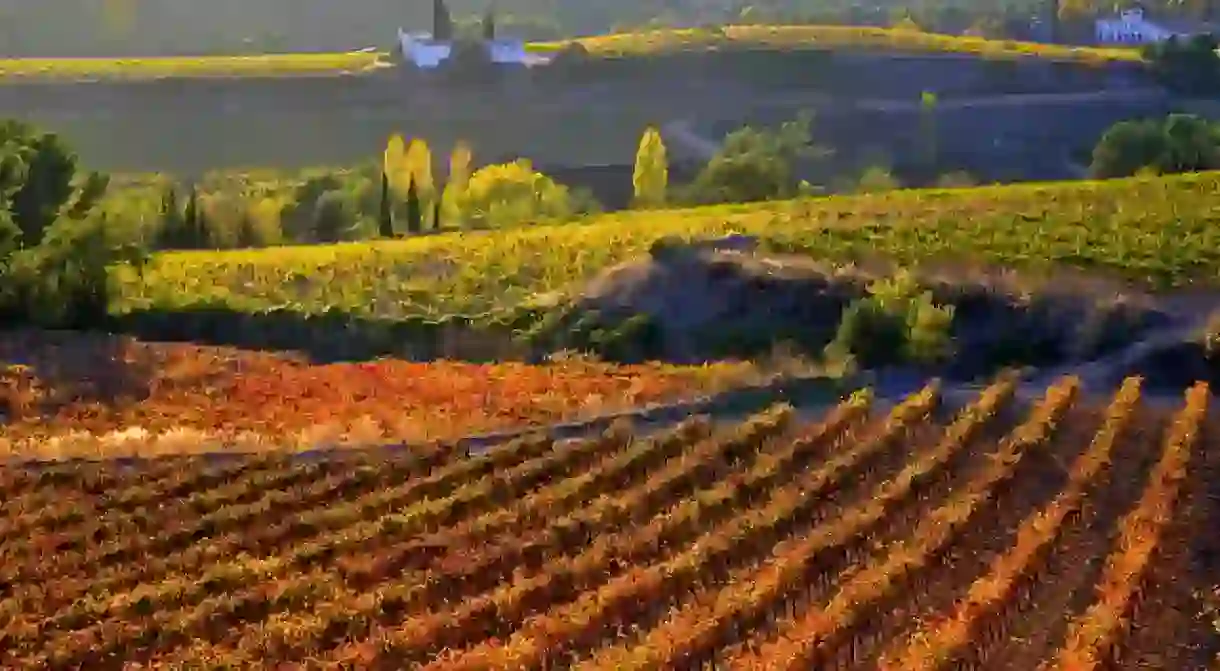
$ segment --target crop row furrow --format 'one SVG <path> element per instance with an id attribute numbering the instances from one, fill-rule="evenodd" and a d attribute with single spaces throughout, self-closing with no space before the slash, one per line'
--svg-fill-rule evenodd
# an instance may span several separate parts
<path id="1" fill-rule="evenodd" d="M 863 457 L 886 450 L 911 427 L 928 418 L 940 399 L 939 385 L 934 383 L 896 407 L 878 432 L 865 442 L 865 449 L 851 452 L 800 479 L 799 483 L 776 492 L 767 505 L 744 512 L 700 535 L 690 547 L 666 560 L 648 564 L 635 559 L 630 569 L 598 587 L 584 575 L 577 574 L 578 598 L 531 617 L 506 640 L 488 640 L 467 650 L 443 656 L 426 668 L 448 670 L 494 668 L 535 669 L 596 646 L 615 625 L 626 625 L 648 613 L 656 614 L 661 607 L 704 583 L 724 578 L 737 566 L 769 548 L 799 525 L 812 523 L 810 515 L 842 474 Z M 574 567 L 545 572 L 544 577 L 553 579 Z"/>
<path id="2" fill-rule="evenodd" d="M 58 495 L 70 494 L 66 501 L 71 504 L 65 511 L 51 506 L 40 506 L 36 514 L 28 516 L 6 516 L 0 527 L 0 548 L 5 559 L 11 555 L 11 541 L 35 532 L 56 532 L 88 521 L 104 527 L 109 519 L 147 507 L 160 505 L 170 500 L 177 506 L 181 497 L 208 490 L 228 481 L 264 470 L 277 470 L 287 462 L 281 457 L 273 456 L 268 458 L 243 459 L 215 467 L 202 460 L 183 461 L 175 459 L 159 460 L 154 467 L 127 472 L 114 470 L 115 475 L 101 475 L 86 488 L 58 491 Z M 78 497 L 92 496 L 101 498 L 90 508 L 82 505 Z"/>
<path id="3" fill-rule="evenodd" d="M 1128 426 L 1140 399 L 1140 378 L 1128 378 L 1113 399 L 1104 424 L 1086 451 L 1073 464 L 1066 487 L 1055 499 L 1026 519 L 1017 532 L 1015 545 L 995 558 L 986 574 L 974 582 L 952 613 L 932 627 L 918 631 L 908 643 L 902 643 L 881 656 L 880 668 L 897 671 L 934 671 L 945 668 L 986 668 L 989 648 L 1008 635 L 1003 625 L 1006 615 L 1022 607 L 1020 603 L 1044 570 L 1051 548 L 1072 523 L 1082 522 L 1081 508 L 1089 491 L 1106 486 L 1106 477 L 1116 443 Z"/>
<path id="4" fill-rule="evenodd" d="M 452 607 L 413 617 L 388 629 L 381 626 L 374 636 L 384 640 L 387 652 L 404 663 L 424 661 L 441 648 L 468 644 L 473 636 L 509 630 L 532 609 L 545 607 L 547 595 L 570 594 L 577 587 L 570 574 L 558 574 L 558 581 L 547 576 L 557 566 L 572 564 L 592 567 L 582 574 L 587 580 L 622 569 L 627 563 L 662 551 L 700 533 L 699 526 L 713 523 L 718 515 L 730 513 L 730 506 L 721 505 L 726 496 L 710 497 L 697 490 L 729 474 L 740 481 L 741 471 L 734 472 L 734 464 L 750 458 L 781 435 L 791 418 L 790 407 L 777 412 L 759 414 L 717 439 L 701 442 L 689 451 L 669 461 L 663 469 L 638 486 L 617 496 L 604 495 L 591 505 L 559 518 L 529 543 L 543 543 L 561 552 L 535 573 L 522 572 L 490 593 L 454 603 Z M 637 531 L 624 540 L 615 535 L 623 526 Z M 652 519 L 646 533 L 640 533 L 637 525 Z M 666 510 L 661 510 L 677 498 L 682 502 Z M 406 594 L 414 603 L 417 592 Z M 346 649 L 334 654 L 344 656 Z"/>
<path id="5" fill-rule="evenodd" d="M 589 669 L 615 669 L 694 668 L 710 661 L 715 650 L 735 642 L 739 632 L 751 630 L 794 592 L 820 580 L 814 576 L 837 570 L 833 567 L 854 562 L 857 554 L 852 546 L 868 538 L 867 531 L 885 522 L 892 512 L 920 491 L 921 484 L 937 476 L 957 453 L 978 436 L 1012 396 L 1016 383 L 1007 379 L 984 390 L 943 433 L 943 437 L 928 449 L 915 451 L 920 456 L 861 503 L 840 513 L 827 523 L 814 528 L 808 535 L 781 543 L 766 562 L 715 591 L 713 599 L 698 600 L 672 614 L 664 624 L 648 632 L 638 644 L 604 649 L 587 665 Z"/>
<path id="6" fill-rule="evenodd" d="M 1120 522 L 1118 539 L 1107 561 L 1098 589 L 1096 602 L 1072 622 L 1066 643 L 1049 667 L 1063 671 L 1083 671 L 1108 667 L 1119 654 L 1133 615 L 1146 595 L 1142 588 L 1147 568 L 1158 548 L 1162 532 L 1170 523 L 1208 409 L 1210 394 L 1208 384 L 1199 382 L 1187 392 L 1185 406 L 1174 419 L 1167 436 L 1161 458 L 1150 475 L 1149 483 L 1137 504 Z"/>
<path id="7" fill-rule="evenodd" d="M 80 571 L 85 566 L 105 567 L 130 561 L 141 556 L 165 554 L 179 546 L 229 529 L 240 528 L 256 517 L 265 513 L 292 493 L 283 489 L 324 477 L 338 466 L 319 462 L 261 472 L 251 480 L 232 484 L 218 498 L 203 492 L 196 502 L 210 508 L 209 499 L 217 504 L 210 513 L 192 519 L 189 514 L 163 516 L 166 511 L 154 509 L 121 519 L 117 524 L 84 526 L 59 539 L 53 560 L 45 561 L 38 557 L 29 557 L 30 561 L 7 566 L 8 580 L 38 584 Z M 158 535 L 137 532 L 141 528 L 157 528 Z M 124 528 L 137 533 L 123 534 Z"/>
<path id="8" fill-rule="evenodd" d="M 421 514 L 444 512 L 446 501 L 453 503 L 453 496 L 445 496 L 440 504 L 427 496 L 450 494 L 474 477 L 477 482 L 487 482 L 496 468 L 516 463 L 522 459 L 549 453 L 552 442 L 549 438 L 528 437 L 497 447 L 479 456 L 444 467 L 429 477 L 411 482 L 400 489 L 377 491 L 346 506 L 328 507 L 285 523 L 295 526 L 303 523 L 318 526 L 329 523 L 337 530 L 294 547 L 291 551 L 273 558 L 261 559 L 246 557 L 209 566 L 204 575 L 182 574 L 168 577 L 157 584 L 138 587 L 133 591 L 120 594 L 102 593 L 95 597 L 82 599 L 46 619 L 11 628 L 0 641 L 0 648 L 28 644 L 31 638 L 37 640 L 57 631 L 68 631 L 89 625 L 99 626 L 106 618 L 122 612 L 152 608 L 157 604 L 185 604 L 215 589 L 234 589 L 263 577 L 273 577 L 278 572 L 313 563 L 317 560 L 335 556 L 341 549 L 357 547 L 380 534 L 408 528 L 412 521 L 419 522 Z M 393 505 L 408 504 L 405 517 L 385 514 Z M 244 507 L 239 519 L 248 524 L 260 517 Z M 291 499 L 283 505 L 292 506 Z"/>
<path id="9" fill-rule="evenodd" d="M 278 581 L 274 588 L 255 586 L 241 593 L 210 598 L 193 611 L 176 614 L 173 628 L 182 634 L 179 638 L 195 638 L 194 648 L 201 649 L 198 643 L 200 636 L 210 643 L 230 642 L 243 643 L 248 634 L 255 634 L 261 646 L 275 646 L 287 661 L 304 654 L 317 654 L 334 638 L 334 625 L 327 620 L 312 618 L 299 629 L 293 629 L 291 641 L 275 641 L 277 615 L 286 610 L 308 609 L 317 612 L 342 613 L 346 628 L 367 631 L 375 621 L 391 621 L 409 612 L 414 589 L 438 579 L 432 570 L 422 566 L 404 573 L 382 570 L 389 584 L 366 583 L 359 588 L 352 588 L 343 566 L 332 569 L 319 569 L 308 574 Z M 708 435 L 711 425 L 706 418 L 695 418 L 650 439 L 629 446 L 629 433 L 608 433 L 601 441 L 588 442 L 590 454 L 620 455 L 647 450 L 669 452 Z M 374 551 L 367 557 L 382 566 L 388 554 L 397 560 L 399 553 L 414 555 L 414 560 L 429 563 L 432 554 L 424 541 L 407 541 Z M 566 489 L 566 478 L 542 488 L 532 495 L 548 499 L 551 492 Z M 164 656 L 170 659 L 181 659 L 180 651 L 171 650 Z M 262 622 L 252 627 L 234 626 L 257 620 Z"/>
<path id="10" fill-rule="evenodd" d="M 824 607 L 812 607 L 783 626 L 778 637 L 756 648 L 745 650 L 729 663 L 733 669 L 775 669 L 844 668 L 839 646 L 855 642 L 855 634 L 869 622 L 865 616 L 872 605 L 899 591 L 920 589 L 918 582 L 920 570 L 947 548 L 965 528 L 972 526 L 978 513 L 995 497 L 998 487 L 1014 476 L 1017 466 L 1026 453 L 1046 443 L 1075 400 L 1079 389 L 1078 379 L 1068 378 L 1049 389 L 1028 420 L 1017 428 L 986 467 L 959 492 L 923 520 L 906 539 L 898 543 L 883 557 L 859 569 L 852 569 L 853 575 L 840 583 L 838 591 Z M 847 659 L 845 668 L 858 668 L 859 660 Z"/>

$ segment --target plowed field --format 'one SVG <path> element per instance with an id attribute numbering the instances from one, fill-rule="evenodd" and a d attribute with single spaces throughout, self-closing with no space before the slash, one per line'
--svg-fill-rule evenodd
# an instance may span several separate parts
<path id="1" fill-rule="evenodd" d="M 1067 377 L 1027 407 L 1007 382 L 996 383 L 960 410 L 946 407 L 935 384 L 885 411 L 860 393 L 807 424 L 780 406 L 723 430 L 698 417 L 659 434 L 633 437 L 624 426 L 587 440 L 559 444 L 528 438 L 470 456 L 439 449 L 399 453 L 347 451 L 307 462 L 276 455 L 222 463 L 182 457 L 127 468 L 98 462 L 0 471 L 0 665 L 4 668 L 171 668 L 682 669 L 706 667 L 741 669 L 1192 669 L 1205 667 L 1216 653 L 1217 634 L 1201 616 L 1201 594 L 1212 591 L 1215 466 L 1207 387 L 1196 386 L 1173 413 L 1141 406 L 1139 381 L 1131 378 L 1106 406 L 1084 402 L 1076 379 Z"/>

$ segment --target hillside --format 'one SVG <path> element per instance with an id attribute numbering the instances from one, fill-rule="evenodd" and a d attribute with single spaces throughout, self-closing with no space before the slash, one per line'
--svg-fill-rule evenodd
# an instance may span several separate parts
<path id="1" fill-rule="evenodd" d="M 732 206 L 610 214 L 577 224 L 525 226 L 502 231 L 451 233 L 399 241 L 216 252 L 160 253 L 141 278 L 125 277 L 116 311 L 218 309 L 251 312 L 285 309 L 311 314 L 340 313 L 397 320 L 442 320 L 462 315 L 478 320 L 498 320 L 581 287 L 581 283 L 616 264 L 646 255 L 654 243 L 668 236 L 691 239 L 739 233 L 757 237 L 762 248 L 838 263 L 884 259 L 904 266 L 958 262 L 1039 272 L 1058 265 L 1088 270 L 1144 286 L 1167 287 L 1191 282 L 1214 283 L 1220 275 L 1220 256 L 1215 219 L 1220 203 L 1220 173 L 1168 177 L 909 191 Z"/>
<path id="2" fill-rule="evenodd" d="M 470 457 L 440 446 L 401 452 L 342 452 L 306 461 L 270 458 L 211 461 L 187 458 L 129 465 L 70 463 L 4 473 L 4 668 L 92 668 L 116 656 L 164 669 L 309 663 L 312 668 L 401 668 L 405 663 L 431 670 L 533 668 L 632 669 L 717 667 L 739 669 L 875 668 L 925 670 L 956 668 L 1081 669 L 1112 659 L 1106 668 L 1203 668 L 1217 651 L 1215 633 L 1201 616 L 1215 571 L 1216 454 L 1205 385 L 1194 388 L 1173 414 L 1141 407 L 1139 381 L 1130 379 L 1104 408 L 1082 399 L 1078 381 L 1066 377 L 1028 410 L 1015 400 L 1011 382 L 997 382 L 958 412 L 947 405 L 935 383 L 888 411 L 860 393 L 814 420 L 779 407 L 732 427 L 717 428 L 698 418 L 646 438 L 621 425 L 600 437 L 557 444 L 544 437 L 525 438 Z"/>
<path id="3" fill-rule="evenodd" d="M 38 3 L 21 0 L 0 0 L 0 54 L 15 56 L 136 56 L 246 52 L 343 50 L 380 45 L 392 38 L 394 26 L 423 29 L 431 25 L 431 3 L 394 0 L 362 0 L 354 5 L 327 0 L 216 0 L 205 5 L 183 0 L 58 0 Z M 763 0 L 747 3 L 730 0 L 624 0 L 610 4 L 590 3 L 584 0 L 499 0 L 496 5 L 503 28 L 530 40 L 610 32 L 617 27 L 645 25 L 655 20 L 663 25 L 703 25 L 732 21 L 748 5 L 756 16 L 800 18 L 802 22 L 847 23 L 888 20 L 888 12 L 900 3 L 893 0 L 882 0 L 864 12 L 847 0 Z M 976 13 L 994 16 L 1008 10 L 1029 16 L 1037 4 L 988 1 L 971 4 Z M 488 4 L 480 0 L 449 0 L 450 10 L 459 21 L 480 16 Z M 929 10 L 939 10 L 939 3 L 928 3 Z"/>
<path id="4" fill-rule="evenodd" d="M 888 52 L 960 54 L 995 59 L 1032 58 L 1093 65 L 1143 62 L 1138 49 L 1080 47 L 935 34 L 917 30 L 848 26 L 790 25 L 728 25 L 717 28 L 663 29 L 588 37 L 571 40 L 532 43 L 527 47 L 537 52 L 554 53 L 578 43 L 590 58 L 632 58 L 693 51 L 750 50 L 863 50 Z M 145 79 L 169 77 L 249 77 L 292 76 L 376 72 L 378 63 L 392 62 L 388 43 L 394 39 L 391 32 L 373 44 L 383 51 L 356 45 L 339 52 L 290 53 L 223 55 L 123 57 L 112 58 L 46 57 L 0 59 L 0 81 L 126 79 Z"/>

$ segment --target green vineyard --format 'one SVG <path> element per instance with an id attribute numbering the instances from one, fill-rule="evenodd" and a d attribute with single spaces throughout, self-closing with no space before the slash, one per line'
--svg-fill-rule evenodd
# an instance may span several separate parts
<path id="1" fill-rule="evenodd" d="M 1028 400 L 1013 380 L 1000 380 L 959 407 L 936 382 L 893 406 L 860 391 L 815 419 L 782 405 L 732 425 L 700 417 L 647 434 L 619 424 L 597 437 L 561 442 L 535 435 L 469 455 L 455 446 L 342 452 L 306 459 L 273 454 L 225 461 L 177 456 L 135 464 L 72 462 L 0 470 L 0 667 L 7 669 L 235 668 L 614 669 L 1200 669 L 1215 660 L 1217 634 L 1200 614 L 1214 581 L 1209 534 L 1216 528 L 1213 442 L 1206 385 L 1196 385 L 1172 408 L 1146 401 L 1134 377 L 1109 399 L 1089 400 L 1076 378 L 1065 378 Z"/>

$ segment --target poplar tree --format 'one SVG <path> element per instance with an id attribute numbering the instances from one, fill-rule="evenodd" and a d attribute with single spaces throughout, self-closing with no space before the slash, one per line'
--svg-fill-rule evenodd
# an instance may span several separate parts
<path id="1" fill-rule="evenodd" d="M 634 203 L 637 207 L 655 207 L 663 205 L 666 199 L 668 179 L 668 162 L 666 149 L 658 129 L 650 126 L 645 131 L 641 138 L 636 155 L 633 173 Z"/>
<path id="2" fill-rule="evenodd" d="M 445 219 L 452 221 L 461 220 L 462 204 L 469 187 L 471 174 L 472 154 L 470 147 L 464 142 L 459 141 L 452 151 L 450 156 L 448 178 L 442 196 Z"/>

